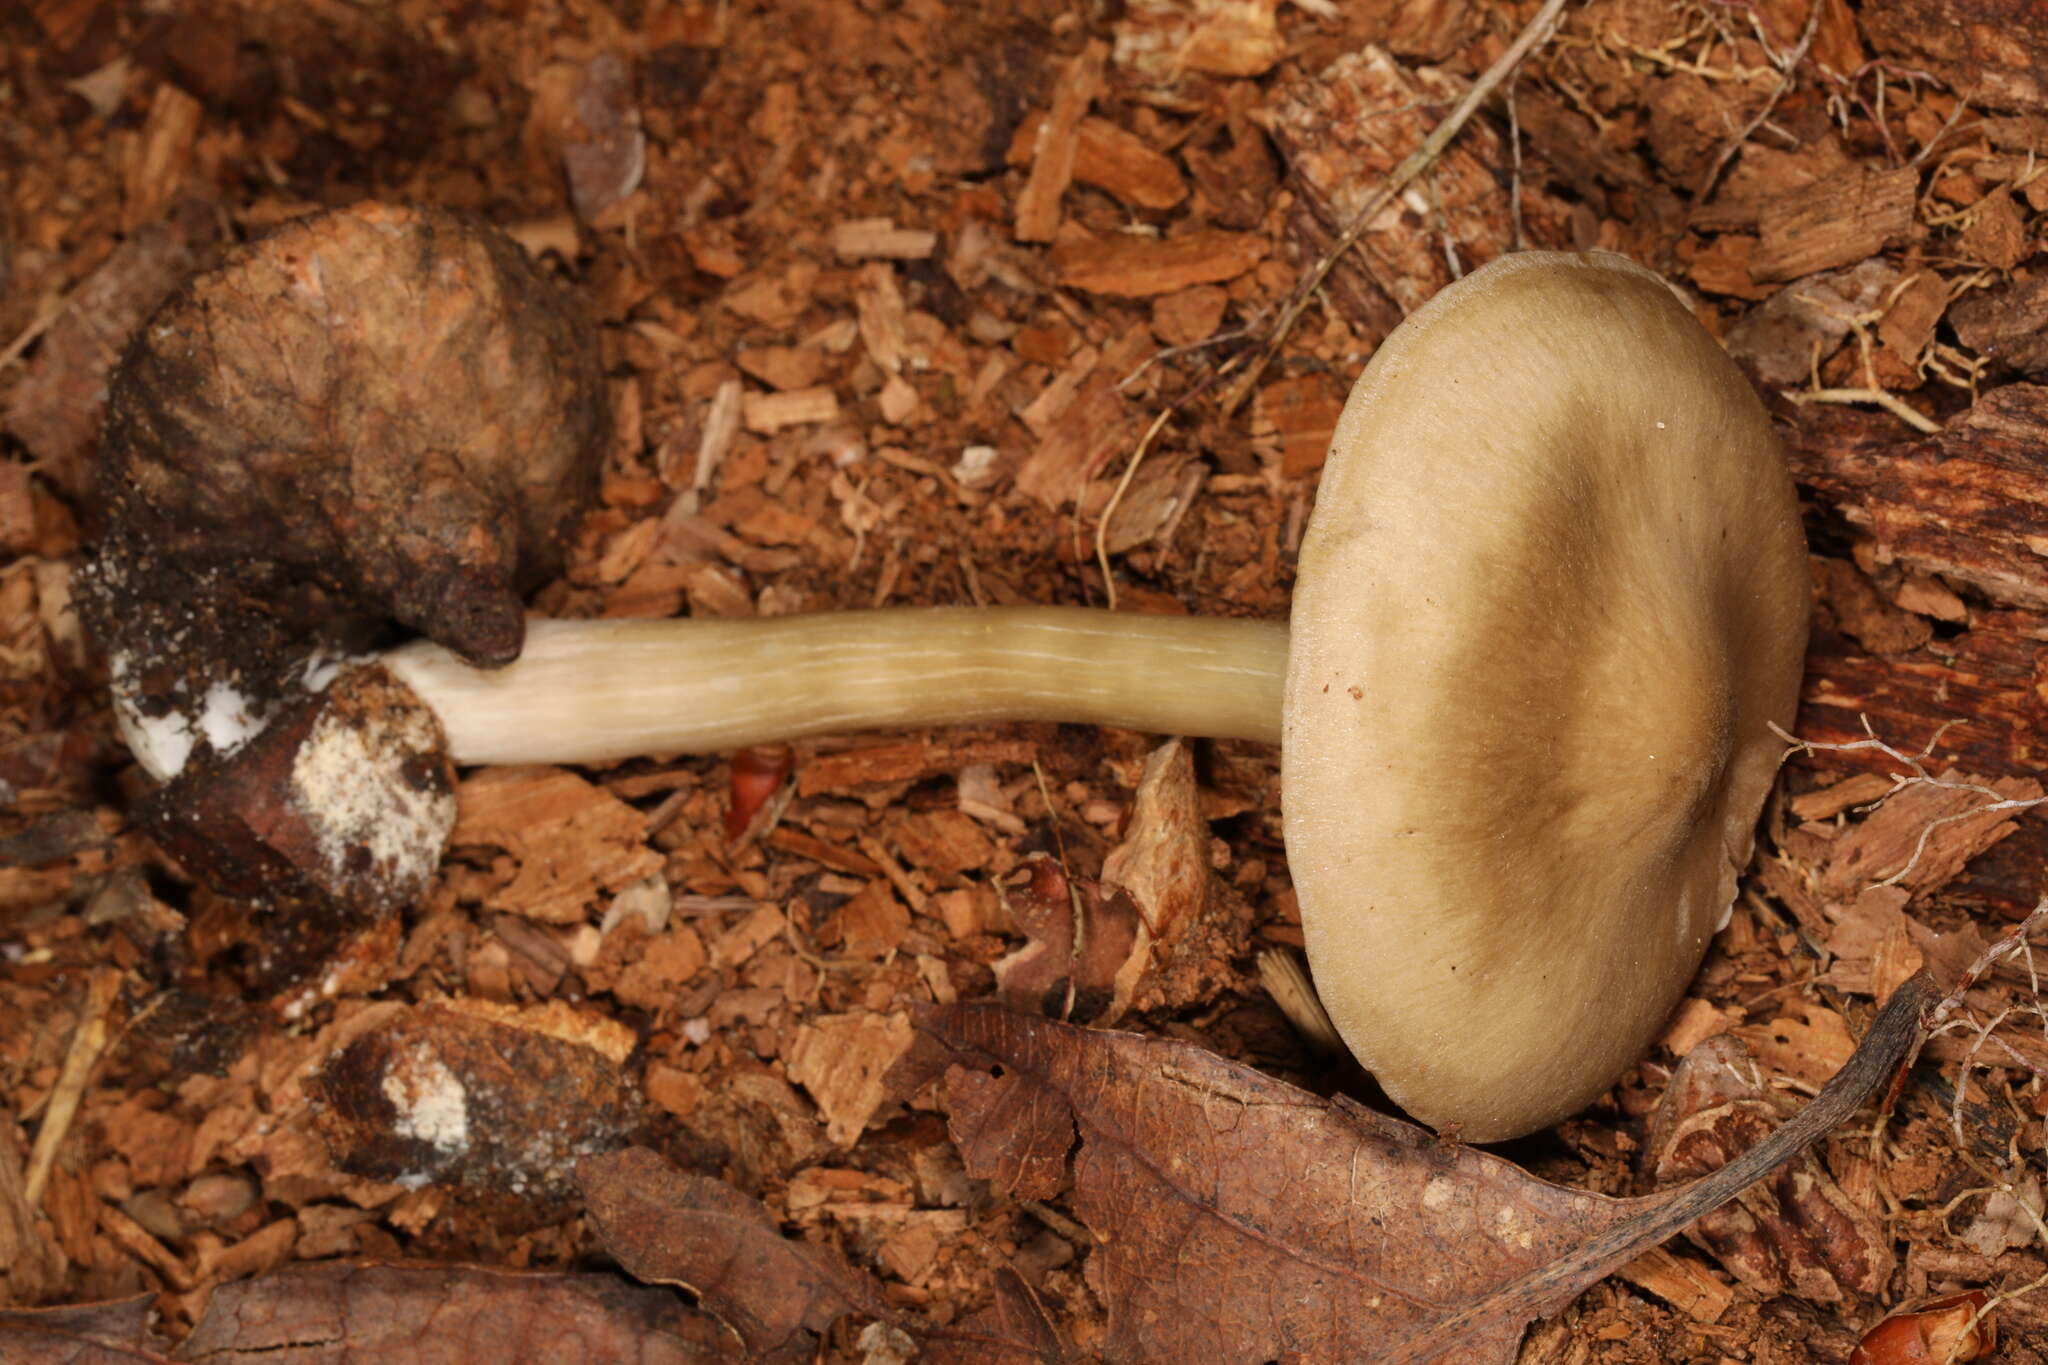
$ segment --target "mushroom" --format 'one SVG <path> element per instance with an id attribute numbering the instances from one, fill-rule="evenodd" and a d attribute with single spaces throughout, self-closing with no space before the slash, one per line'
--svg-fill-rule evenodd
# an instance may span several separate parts
<path id="1" fill-rule="evenodd" d="M 1526 254 L 1503 257 L 1433 297 L 1378 348 L 1342 412 L 1300 556 L 1284 713 L 1284 833 L 1317 991 L 1346 1044 L 1398 1103 L 1423 1120 L 1483 1141 L 1536 1130 L 1586 1106 L 1650 1045 L 1727 917 L 1783 747 L 1772 729 L 1793 724 L 1811 596 L 1795 494 L 1767 416 L 1739 371 L 1657 276 L 1617 256 Z"/>
<path id="2" fill-rule="evenodd" d="M 485 670 L 440 643 L 414 642 L 379 655 L 382 669 L 433 712 L 455 762 L 593 762 L 646 753 L 711 751 L 839 729 L 1045 718 L 1283 743 L 1287 839 L 1316 983 L 1345 1041 L 1416 1118 L 1482 1141 L 1528 1132 L 1584 1106 L 1642 1052 L 1679 996 L 1728 908 L 1779 753 L 1770 728 L 1792 721 L 1809 600 L 1796 502 L 1764 412 L 1735 368 L 1658 277 L 1616 256 L 1531 253 L 1501 259 L 1442 292 L 1384 343 L 1356 387 L 1336 434 L 1302 557 L 1291 631 L 1275 623 L 1134 616 L 1077 608 L 909 608 L 736 621 L 529 622 L 517 661 Z M 197 688 L 170 706 L 194 730 Z"/>

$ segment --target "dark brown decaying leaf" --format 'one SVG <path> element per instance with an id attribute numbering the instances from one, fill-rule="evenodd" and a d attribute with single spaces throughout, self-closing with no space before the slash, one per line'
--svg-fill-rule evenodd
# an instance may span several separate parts
<path id="1" fill-rule="evenodd" d="M 1797 1117 L 1715 1174 L 1668 1194 L 1622 1201 L 1545 1184 L 1495 1156 L 1451 1143 L 1341 1100 L 1329 1102 L 1185 1043 L 1082 1030 L 980 1004 L 931 1010 L 922 1026 L 953 1052 L 954 1081 L 974 1067 L 1000 1076 L 950 1088 L 953 1125 L 971 1174 L 1044 1189 L 1044 1163 L 1061 1160 L 1073 1138 L 1046 1116 L 1064 1106 L 1080 1136 L 1070 1206 L 1103 1240 L 1092 1280 L 1108 1305 L 1107 1360 L 1259 1361 L 1275 1358 L 1508 1361 L 1526 1324 L 1738 1192 L 1850 1115 L 1911 1051 L 1935 989 L 1923 974 L 1899 989 L 1849 1063 Z M 1010 1132 L 1011 1147 L 1042 1146 L 1039 1152 L 1006 1150 L 999 1114 L 1023 1110 L 1034 1121 Z"/>
<path id="2" fill-rule="evenodd" d="M 605 1248 L 628 1273 L 643 1281 L 679 1285 L 694 1292 L 705 1309 L 734 1330 L 753 1359 L 809 1359 L 816 1335 L 844 1314 L 859 1312 L 883 1319 L 892 1316 L 875 1287 L 824 1250 L 785 1238 L 764 1206 L 718 1180 L 682 1172 L 649 1148 L 631 1148 L 580 1162 L 577 1175 Z"/>
<path id="3" fill-rule="evenodd" d="M 0 1360 L 12 1365 L 164 1365 L 200 1361 L 207 1365 L 289 1361 L 299 1365 L 346 1361 L 353 1365 L 710 1365 L 744 1358 L 718 1323 L 664 1290 L 628 1285 L 608 1274 L 531 1273 L 475 1267 L 372 1264 L 336 1261 L 303 1266 L 218 1288 L 188 1339 L 172 1351 L 148 1331 L 154 1295 L 60 1309 L 0 1311 Z"/>
<path id="4" fill-rule="evenodd" d="M 155 1295 L 145 1293 L 123 1299 L 56 1308 L 0 1309 L 0 1361 L 36 1362 L 40 1365 L 134 1365 L 171 1359 L 154 1347 L 160 1345 L 149 1329 Z"/>
<path id="5" fill-rule="evenodd" d="M 215 1364 L 344 1361 L 352 1365 L 472 1365 L 708 1365 L 742 1358 L 716 1323 L 667 1292 L 628 1285 L 609 1275 L 534 1273 L 467 1267 L 407 1266 L 326 1262 L 220 1287 L 175 1360 Z"/>
<path id="6" fill-rule="evenodd" d="M 1694 1224 L 1687 1236 L 1717 1258 L 1741 1283 L 1764 1299 L 1790 1293 L 1816 1303 L 1839 1303 L 1850 1297 L 1874 1298 L 1894 1272 L 1889 1233 L 1842 1191 L 1815 1152 L 1807 1151 Z M 1729 1157 L 1753 1146 L 1781 1122 L 1785 1109 L 1762 1084 L 1755 1057 L 1734 1034 L 1720 1034 L 1690 1049 L 1675 1071 L 1645 1134 L 1645 1163 L 1661 1184 L 1678 1184 L 1717 1169 Z"/>
<path id="7" fill-rule="evenodd" d="M 949 1328 L 926 1328 L 899 1320 L 874 1282 L 827 1250 L 784 1237 L 766 1207 L 718 1180 L 685 1173 L 648 1148 L 633 1148 L 581 1162 L 579 1176 L 604 1247 L 628 1273 L 642 1280 L 682 1286 L 695 1293 L 704 1309 L 733 1329 L 751 1361 L 812 1360 L 820 1333 L 841 1316 L 854 1312 L 923 1336 L 923 1360 L 978 1365 L 1058 1365 L 1068 1359 L 1067 1347 L 1032 1289 L 1012 1270 L 997 1273 L 993 1302 Z"/>
<path id="8" fill-rule="evenodd" d="M 1026 945 L 994 964 L 998 994 L 1011 1007 L 1040 1012 L 1052 1018 L 1094 1021 L 1114 1016 L 1118 975 L 1131 958 L 1143 925 L 1137 908 L 1128 892 L 1088 878 L 1070 877 L 1055 859 L 1031 857 L 1010 883 L 1009 910 L 1016 926 L 1028 936 Z"/>
<path id="9" fill-rule="evenodd" d="M 1005 1267 L 995 1275 L 995 1293 L 992 1303 L 943 1332 L 934 1332 L 926 1339 L 921 1360 L 927 1365 L 1023 1365 L 1030 1361 L 1043 1365 L 1057 1365 L 1070 1359 L 1067 1347 L 1035 1293 L 1017 1272 Z"/>
<path id="10" fill-rule="evenodd" d="M 969 1066 L 954 1066 L 946 1072 L 947 1093 L 952 1107 L 950 1130 L 970 1169 L 1020 1199 L 1047 1199 L 1058 1193 L 1066 1183 L 1066 1159 L 1074 1143 L 1074 1115 L 1064 1096 L 1043 1086 L 1013 1084 Z"/>

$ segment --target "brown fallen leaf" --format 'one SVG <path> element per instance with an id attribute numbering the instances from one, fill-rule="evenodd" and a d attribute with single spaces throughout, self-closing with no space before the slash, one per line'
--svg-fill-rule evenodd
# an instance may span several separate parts
<path id="1" fill-rule="evenodd" d="M 1118 1011 L 1117 985 L 1126 964 L 1141 952 L 1142 919 L 1128 892 L 1091 879 L 1068 876 L 1059 863 L 1048 857 L 1034 855 L 1007 884 L 1012 922 L 1027 935 L 1026 945 L 993 964 L 999 996 L 1014 1008 L 1037 1011 L 1054 1018 L 1098 1021 Z"/>
<path id="2" fill-rule="evenodd" d="M 785 1238 L 765 1206 L 718 1180 L 683 1172 L 649 1148 L 635 1148 L 585 1160 L 578 1169 L 591 1215 L 605 1248 L 626 1272 L 641 1280 L 681 1286 L 696 1294 L 702 1307 L 737 1334 L 751 1361 L 807 1361 L 815 1358 L 819 1335 L 842 1315 L 861 1314 L 896 1332 L 913 1334 L 922 1344 L 921 1360 L 978 1365 L 1061 1365 L 1069 1358 L 1065 1343 L 1028 1284 L 1007 1268 L 997 1273 L 992 1303 L 954 1325 L 941 1329 L 904 1320 L 888 1305 L 878 1284 L 824 1248 Z"/>
<path id="3" fill-rule="evenodd" d="M 1761 1298 L 1793 1293 L 1813 1303 L 1838 1303 L 1855 1296 L 1874 1299 L 1889 1281 L 1894 1269 L 1890 1233 L 1844 1193 L 1815 1153 L 1809 1150 L 1700 1220 L 1686 1234 Z M 1734 1034 L 1720 1034 L 1701 1043 L 1682 1059 L 1647 1127 L 1643 1165 L 1664 1185 L 1692 1179 L 1719 1167 L 1728 1156 L 1752 1147 L 1781 1122 L 1785 1107 L 1762 1083 L 1758 1060 Z"/>
<path id="4" fill-rule="evenodd" d="M 610 1274 L 537 1273 L 461 1266 L 395 1265 L 336 1261 L 302 1266 L 218 1287 L 189 1337 L 173 1350 L 149 1328 L 155 1295 L 57 1309 L 0 1311 L 0 1362 L 42 1365 L 172 1365 L 172 1361 L 223 1365 L 288 1360 L 308 1365 L 345 1360 L 354 1365 L 680 1365 L 719 1365 L 744 1359 L 738 1346 L 715 1320 L 664 1290 L 627 1284 Z"/>
<path id="5" fill-rule="evenodd" d="M 428 1365 L 534 1365 L 599 1361 L 623 1365 L 704 1365 L 741 1360 L 741 1354 L 716 1322 L 665 1291 L 629 1285 L 607 1274 L 536 1273 L 471 1267 L 323 1262 L 225 1286 L 216 1290 L 192 1334 L 171 1359 L 221 1365 L 289 1360 Z"/>
<path id="6" fill-rule="evenodd" d="M 704 1308 L 738 1334 L 751 1360 L 810 1360 L 819 1334 L 841 1316 L 856 1312 L 882 1319 L 894 1318 L 877 1288 L 822 1248 L 786 1239 L 765 1206 L 720 1181 L 682 1171 L 648 1148 L 631 1148 L 580 1162 L 576 1173 L 606 1251 L 631 1275 L 644 1281 L 682 1286 L 695 1294 Z"/>
<path id="7" fill-rule="evenodd" d="M 1109 1310 L 1102 1354 L 1107 1361 L 1288 1359 L 1509 1362 L 1527 1324 L 1735 1195 L 1847 1118 L 1895 1070 L 1922 1036 L 1920 1018 L 1936 992 L 1924 974 L 1901 986 L 1849 1063 L 1801 1113 L 1716 1173 L 1667 1194 L 1619 1200 L 1548 1184 L 1487 1153 L 1450 1143 L 1341 1099 L 1324 1100 L 1183 1042 L 1080 1029 L 982 1004 L 931 1009 L 920 1025 L 938 1045 L 917 1055 L 898 1081 L 911 1088 L 947 1066 L 951 1125 L 971 1176 L 992 1180 L 1016 1197 L 1043 1197 L 1058 1181 L 1077 1136 L 1070 1209 L 1102 1239 L 1089 1275 Z"/>
<path id="8" fill-rule="evenodd" d="M 927 1337 L 920 1360 L 926 1365 L 1049 1365 L 1061 1365 L 1071 1357 L 1067 1347 L 1035 1293 L 1017 1272 L 1006 1267 L 997 1272 L 993 1302 L 942 1333 L 934 1332 Z"/>
<path id="9" fill-rule="evenodd" d="M 40 1365 L 132 1365 L 170 1361 L 166 1345 L 151 1326 L 156 1295 L 145 1293 L 122 1299 L 59 1307 L 0 1309 L 0 1361 L 36 1362 Z"/>

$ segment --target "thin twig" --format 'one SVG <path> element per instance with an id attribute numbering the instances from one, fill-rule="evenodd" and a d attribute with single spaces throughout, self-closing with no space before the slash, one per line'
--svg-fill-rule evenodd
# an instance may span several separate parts
<path id="1" fill-rule="evenodd" d="M 87 982 L 71 1042 L 45 1109 L 24 1182 L 24 1202 L 32 1210 L 39 1202 L 61 1145 L 71 1127 L 94 1067 L 109 1040 L 108 1014 L 118 996 L 122 973 L 111 968 L 95 972 Z"/>
<path id="2" fill-rule="evenodd" d="M 1798 739 L 1772 722 L 1770 730 L 1793 747 L 1787 752 L 1816 751 L 1844 752 L 1860 750 L 1877 751 L 1909 770 L 1911 777 L 1892 776 L 1893 788 L 1862 809 L 1871 811 L 1907 786 L 1925 786 L 1980 795 L 1989 798 L 1985 804 L 1930 820 L 1923 829 L 1907 862 L 1887 877 L 1871 884 L 1871 889 L 1898 884 L 1916 868 L 1935 830 L 1945 825 L 1989 813 L 2030 809 L 2048 803 L 2048 796 L 2032 798 L 2009 798 L 1991 786 L 1936 777 L 1927 771 L 1924 763 L 1951 722 L 1944 723 L 1918 754 L 1908 755 L 1874 736 L 1867 716 L 1861 718 L 1869 739 L 1839 743 Z"/>
<path id="3" fill-rule="evenodd" d="M 1567 0 L 1548 0 L 1502 55 L 1476 81 L 1451 112 L 1408 157 L 1395 167 L 1380 190 L 1353 219 L 1311 272 L 1297 284 L 1263 349 L 1236 385 L 1225 397 L 1221 409 L 1227 417 L 1240 407 L 1289 336 L 1299 318 L 1339 259 L 1352 247 L 1379 213 L 1446 150 L 1490 93 L 1550 36 Z"/>
<path id="4" fill-rule="evenodd" d="M 1176 409 L 1169 405 L 1160 411 L 1149 426 L 1134 451 L 1096 523 L 1094 541 L 1097 562 L 1103 577 L 1107 608 L 1113 612 L 1117 606 L 1117 589 L 1107 547 L 1107 533 L 1112 519 L 1153 441 Z"/>
<path id="5" fill-rule="evenodd" d="M 4 370 L 20 358 L 30 346 L 65 314 L 71 303 L 71 293 L 63 292 L 47 297 L 30 324 L 0 353 L 0 370 Z"/>
<path id="6" fill-rule="evenodd" d="M 1727 165 L 1774 110 L 1779 101 L 1796 83 L 1795 71 L 1811 49 L 1825 5 L 1814 3 L 1800 40 L 1781 68 L 1781 78 L 1762 107 L 1722 149 L 1702 179 L 1694 195 L 1692 208 L 1696 212 L 1703 205 Z"/>

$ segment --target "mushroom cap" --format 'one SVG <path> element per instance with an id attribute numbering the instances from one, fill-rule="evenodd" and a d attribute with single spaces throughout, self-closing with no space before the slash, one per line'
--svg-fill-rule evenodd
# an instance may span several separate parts
<path id="1" fill-rule="evenodd" d="M 1383 342 L 1355 386 L 1336 429 L 1299 565 L 1283 723 L 1286 841 L 1316 987 L 1346 1044 L 1405 1110 L 1474 1142 L 1534 1132 L 1586 1106 L 1648 1049 L 1725 920 L 1784 746 L 1769 728 L 1794 720 L 1811 594 L 1795 493 L 1765 412 L 1741 373 L 1659 277 L 1616 255 L 1525 253 L 1503 257 L 1439 293 Z"/>

